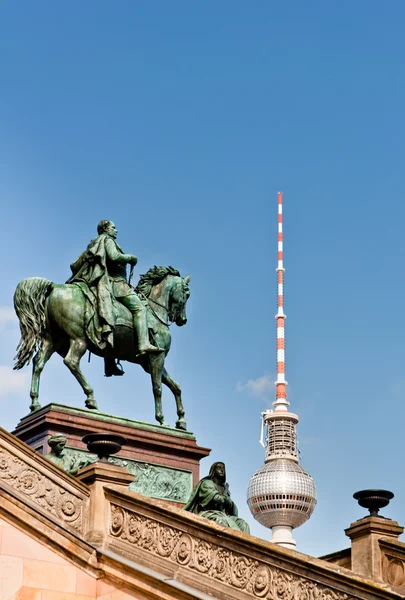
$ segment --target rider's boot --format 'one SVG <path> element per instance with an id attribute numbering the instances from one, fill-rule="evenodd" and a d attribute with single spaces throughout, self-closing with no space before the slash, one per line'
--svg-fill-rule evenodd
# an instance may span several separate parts
<path id="1" fill-rule="evenodd" d="M 122 367 L 120 369 L 118 366 L 114 358 L 112 357 L 105 357 L 104 360 L 105 371 L 105 375 L 106 377 L 117 376 L 121 376 L 125 373 Z"/>
<path id="2" fill-rule="evenodd" d="M 161 349 L 151 344 L 149 340 L 148 327 L 145 313 L 133 313 L 133 320 L 135 329 L 137 334 L 138 342 L 138 356 L 147 354 L 148 353 L 153 353 L 162 352 Z"/>

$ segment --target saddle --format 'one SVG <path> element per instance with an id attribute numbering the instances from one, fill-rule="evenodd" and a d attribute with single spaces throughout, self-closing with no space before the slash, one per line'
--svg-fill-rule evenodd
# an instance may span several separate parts
<path id="1" fill-rule="evenodd" d="M 108 321 L 100 316 L 99 311 L 99 300 L 95 291 L 83 282 L 75 282 L 71 284 L 79 287 L 86 301 L 85 306 L 85 328 L 86 334 L 91 343 L 100 350 L 112 349 L 114 346 L 114 331 L 117 326 L 122 326 L 133 330 L 133 320 L 131 312 L 111 294 L 109 301 L 111 308 L 109 314 Z"/>

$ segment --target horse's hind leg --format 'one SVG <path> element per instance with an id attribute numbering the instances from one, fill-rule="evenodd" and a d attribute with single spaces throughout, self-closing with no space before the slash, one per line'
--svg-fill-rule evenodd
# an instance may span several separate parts
<path id="1" fill-rule="evenodd" d="M 97 404 L 94 398 L 94 393 L 93 389 L 89 384 L 80 369 L 80 361 L 87 349 L 87 343 L 85 339 L 79 339 L 71 339 L 69 349 L 64 359 L 64 363 L 69 369 L 78 381 L 87 397 L 85 403 L 87 408 L 96 410 L 98 409 Z"/>
<path id="2" fill-rule="evenodd" d="M 173 380 L 165 368 L 163 368 L 162 377 L 162 381 L 171 391 L 175 397 L 177 410 L 178 419 L 176 422 L 176 428 L 181 429 L 186 431 L 188 427 L 184 418 L 185 414 L 181 394 L 181 389 L 178 383 Z"/>
<path id="3" fill-rule="evenodd" d="M 33 359 L 33 367 L 30 392 L 31 402 L 30 409 L 32 412 L 42 407 L 41 406 L 38 401 L 40 380 L 41 374 L 45 365 L 55 351 L 55 344 L 51 338 L 43 338 L 40 348 Z"/>

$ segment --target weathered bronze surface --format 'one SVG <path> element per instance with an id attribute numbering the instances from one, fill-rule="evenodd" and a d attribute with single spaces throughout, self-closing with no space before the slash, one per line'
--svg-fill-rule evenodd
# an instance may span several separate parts
<path id="1" fill-rule="evenodd" d="M 82 456 L 72 456 L 71 454 L 65 453 L 64 449 L 66 445 L 66 436 L 62 434 L 54 434 L 49 438 L 48 443 L 52 450 L 44 457 L 51 461 L 59 467 L 72 475 L 76 475 L 79 470 L 87 465 L 91 462 Z"/>
<path id="2" fill-rule="evenodd" d="M 134 475 L 134 480 L 130 483 L 129 488 L 131 490 L 152 498 L 166 500 L 177 503 L 186 503 L 189 498 L 193 488 L 192 481 L 192 472 L 171 467 L 170 468 L 159 465 L 136 460 L 132 460 L 126 457 L 113 457 L 109 456 L 108 462 L 112 464 L 126 468 L 130 474 Z M 76 461 L 87 460 L 89 464 L 97 461 L 97 455 L 89 453 L 83 450 L 75 448 L 65 448 L 64 453 Z"/>
<path id="3" fill-rule="evenodd" d="M 109 347 L 114 349 L 114 336 L 115 316 L 113 300 L 116 299 L 129 309 L 132 315 L 134 327 L 137 335 L 139 355 L 160 350 L 149 342 L 148 330 L 145 304 L 127 282 L 126 268 L 129 263 L 133 268 L 137 263 L 137 256 L 130 254 L 125 254 L 116 241 L 117 229 L 113 222 L 104 220 L 99 223 L 97 230 L 99 235 L 89 243 L 87 248 L 71 266 L 72 276 L 66 283 L 84 283 L 86 287 L 82 287 L 85 295 L 89 287 L 88 301 L 91 306 L 86 333 L 93 343 L 101 350 Z M 93 319 L 97 314 L 98 322 Z M 122 374 L 120 372 L 110 374 Z"/>
<path id="4" fill-rule="evenodd" d="M 31 412 L 41 407 L 38 400 L 40 378 L 43 368 L 55 351 L 64 358 L 64 362 L 79 382 L 86 396 L 86 408 L 98 410 L 93 390 L 80 369 L 80 361 L 87 350 L 106 359 L 106 375 L 122 374 L 115 365 L 116 359 L 140 364 L 151 375 L 155 406 L 155 418 L 162 425 L 167 425 L 162 410 L 161 396 L 163 382 L 175 396 L 178 417 L 176 428 L 187 430 L 180 387 L 170 376 L 164 367 L 165 357 L 169 351 L 171 342 L 170 321 L 182 327 L 186 322 L 186 303 L 190 294 L 189 284 L 190 276 L 182 278 L 177 270 L 171 267 L 154 267 L 141 277 L 136 290 L 126 282 L 126 264 L 135 265 L 138 259 L 132 254 L 124 254 L 115 240 L 117 232 L 114 222 L 100 221 L 98 228 L 98 235 L 71 266 L 73 275 L 65 285 L 54 284 L 49 280 L 37 277 L 28 278 L 18 284 L 14 297 L 15 310 L 20 321 L 21 339 L 17 349 L 15 369 L 20 369 L 33 359 L 33 374 L 31 384 Z"/>
<path id="5" fill-rule="evenodd" d="M 226 475 L 225 464 L 221 462 L 217 462 L 212 465 L 208 476 L 201 479 L 193 491 L 189 500 L 184 509 L 228 527 L 249 533 L 249 526 L 243 519 L 239 518 L 236 504 L 232 501 L 228 485 L 226 482 Z"/>

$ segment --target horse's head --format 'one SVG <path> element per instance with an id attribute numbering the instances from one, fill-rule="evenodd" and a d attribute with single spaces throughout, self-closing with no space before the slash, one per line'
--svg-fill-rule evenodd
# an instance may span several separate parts
<path id="1" fill-rule="evenodd" d="M 186 304 L 190 294 L 189 281 L 190 283 L 190 275 L 188 275 L 184 278 L 177 276 L 173 277 L 173 284 L 170 292 L 168 313 L 170 321 L 175 322 L 178 326 L 182 326 L 187 323 L 186 310 Z"/>
<path id="2" fill-rule="evenodd" d="M 149 300 L 149 307 L 157 320 L 165 324 L 166 318 L 170 321 L 175 323 L 179 326 L 186 324 L 187 320 L 185 307 L 190 294 L 189 284 L 190 276 L 183 278 L 180 275 L 179 271 L 172 267 L 154 266 L 148 272 L 141 276 L 136 291 Z M 165 312 L 161 314 L 163 308 Z"/>

